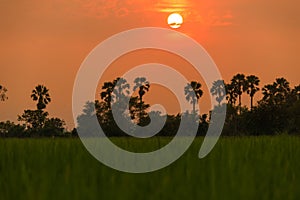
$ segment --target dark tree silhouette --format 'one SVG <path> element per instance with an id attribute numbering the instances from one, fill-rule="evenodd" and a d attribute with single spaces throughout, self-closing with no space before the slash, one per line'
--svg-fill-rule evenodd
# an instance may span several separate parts
<path id="1" fill-rule="evenodd" d="M 228 100 L 228 102 L 231 106 L 235 106 L 238 95 L 236 94 L 232 85 L 230 84 L 225 84 L 226 92 L 226 100 Z"/>
<path id="2" fill-rule="evenodd" d="M 27 128 L 27 129 L 32 130 L 37 132 L 41 130 L 44 126 L 48 116 L 49 115 L 48 112 L 44 112 L 43 110 L 39 109 L 37 110 L 25 110 L 23 114 L 20 116 L 18 116 L 18 121 L 24 121 Z"/>
<path id="3" fill-rule="evenodd" d="M 130 89 L 130 85 L 128 84 L 126 79 L 118 77 L 113 83 L 114 83 L 114 88 L 113 92 L 114 96 L 113 100 L 115 97 L 115 102 L 119 101 L 124 98 L 128 96 L 130 94 L 129 89 Z"/>
<path id="4" fill-rule="evenodd" d="M 289 84 L 289 82 L 284 78 L 277 78 L 275 82 L 272 84 L 265 85 L 262 90 L 263 96 L 264 94 L 262 101 L 263 101 L 270 104 L 276 105 L 280 105 L 285 103 L 286 102 L 291 90 Z"/>
<path id="5" fill-rule="evenodd" d="M 37 109 L 40 110 L 42 110 L 46 108 L 46 105 L 50 103 L 51 102 L 50 93 L 49 95 L 49 90 L 43 85 L 39 85 L 35 87 L 35 88 L 32 92 L 31 97 L 34 101 L 38 101 L 37 105 Z"/>
<path id="6" fill-rule="evenodd" d="M 142 119 L 142 113 L 143 97 L 146 93 L 148 90 L 149 92 L 150 84 L 146 79 L 145 77 L 139 77 L 134 80 L 134 84 L 135 83 L 133 90 L 139 89 L 138 94 L 139 94 L 140 108 L 140 123 Z"/>
<path id="7" fill-rule="evenodd" d="M 297 86 L 296 85 L 292 91 L 292 95 L 297 101 L 300 100 L 300 85 Z"/>
<path id="8" fill-rule="evenodd" d="M 105 82 L 103 86 L 102 85 L 102 90 L 105 90 L 100 93 L 101 99 L 105 101 L 108 105 L 109 108 L 111 108 L 111 104 L 112 102 L 116 102 L 122 99 L 123 100 L 125 99 L 123 98 L 130 94 L 129 93 L 130 86 L 127 82 L 126 79 L 118 77 L 119 78 L 117 78 L 111 82 Z"/>
<path id="9" fill-rule="evenodd" d="M 7 91 L 7 89 L 1 85 L 0 86 L 0 101 L 4 101 L 8 99 L 6 95 Z"/>
<path id="10" fill-rule="evenodd" d="M 108 108 L 111 108 L 112 93 L 113 93 L 115 85 L 116 85 L 116 81 L 115 80 L 112 82 L 105 82 L 103 86 L 102 85 L 102 90 L 104 90 L 104 91 L 100 93 L 100 95 L 101 99 L 105 101 L 108 105 Z"/>
<path id="11" fill-rule="evenodd" d="M 193 82 L 187 84 L 184 89 L 185 94 L 186 96 L 186 100 L 192 104 L 193 106 L 193 113 L 197 112 L 196 111 L 195 106 L 199 99 L 203 95 L 203 91 L 201 89 L 201 83 L 195 81 L 191 81 Z"/>
<path id="12" fill-rule="evenodd" d="M 247 90 L 247 94 L 249 94 L 250 98 L 250 109 L 253 110 L 253 100 L 255 93 L 259 91 L 259 86 L 258 88 L 260 81 L 258 77 L 254 75 L 251 75 L 246 77 L 246 80 L 245 85 L 246 83 L 245 89 Z"/>
<path id="13" fill-rule="evenodd" d="M 246 82 L 245 75 L 243 74 L 238 74 L 236 75 L 232 78 L 231 83 L 233 90 L 233 91 L 238 97 L 239 103 L 238 108 L 239 106 L 239 113 L 241 113 L 241 106 L 242 102 L 241 98 L 244 91 L 245 93 L 246 89 Z"/>
<path id="14" fill-rule="evenodd" d="M 216 96 L 216 101 L 218 102 L 219 106 L 223 100 L 224 99 L 226 95 L 225 84 L 223 80 L 218 80 L 213 82 L 213 85 L 210 91 L 213 96 Z"/>

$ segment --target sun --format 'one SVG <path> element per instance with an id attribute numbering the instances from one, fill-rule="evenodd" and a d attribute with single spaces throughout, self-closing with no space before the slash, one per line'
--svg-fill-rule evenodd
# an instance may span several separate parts
<path id="1" fill-rule="evenodd" d="M 180 27 L 183 23 L 183 17 L 178 13 L 173 13 L 168 16 L 168 20 L 167 21 L 169 26 L 172 28 L 176 29 Z"/>

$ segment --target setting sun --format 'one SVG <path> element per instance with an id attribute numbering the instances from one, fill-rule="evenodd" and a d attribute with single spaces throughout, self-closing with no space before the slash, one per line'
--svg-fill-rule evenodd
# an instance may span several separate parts
<path id="1" fill-rule="evenodd" d="M 170 27 L 175 29 L 180 27 L 181 26 L 183 22 L 183 17 L 179 14 L 177 13 L 173 13 L 169 15 L 168 20 L 168 24 Z"/>

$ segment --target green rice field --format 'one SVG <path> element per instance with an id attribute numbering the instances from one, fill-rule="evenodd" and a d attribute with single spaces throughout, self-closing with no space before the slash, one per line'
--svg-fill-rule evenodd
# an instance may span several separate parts
<path id="1" fill-rule="evenodd" d="M 279 200 L 300 199 L 300 137 L 284 136 L 275 137 L 257 137 L 221 138 L 211 153 L 204 159 L 198 159 L 198 154 L 203 138 L 197 138 L 186 153 L 179 159 L 169 166 L 158 171 L 142 174 L 131 174 L 117 171 L 102 164 L 90 155 L 79 139 L 0 139 L 0 200 L 15 200 L 22 199 L 27 200 L 60 199 L 64 200 L 115 199 L 223 199 L 233 200 L 258 199 Z M 155 138 L 144 141 L 130 138 L 112 138 L 114 142 L 120 145 L 125 144 L 133 151 L 141 151 L 155 148 L 168 142 L 171 138 Z"/>

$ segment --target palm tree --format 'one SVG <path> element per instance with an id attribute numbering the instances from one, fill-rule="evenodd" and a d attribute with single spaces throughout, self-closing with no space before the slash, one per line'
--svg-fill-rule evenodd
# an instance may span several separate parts
<path id="1" fill-rule="evenodd" d="M 184 89 L 186 97 L 186 100 L 193 104 L 193 112 L 195 115 L 195 106 L 198 101 L 198 100 L 201 96 L 202 98 L 203 92 L 201 89 L 201 83 L 195 81 L 191 81 L 193 82 L 187 84 Z"/>
<path id="2" fill-rule="evenodd" d="M 134 91 L 139 88 L 138 95 L 139 93 L 140 109 L 140 123 L 141 121 L 142 111 L 143 97 L 146 93 L 148 90 L 149 92 L 150 84 L 146 79 L 145 77 L 139 77 L 134 80 L 135 85 L 133 89 Z"/>
<path id="3" fill-rule="evenodd" d="M 213 96 L 216 96 L 216 100 L 218 103 L 220 105 L 226 95 L 225 84 L 223 80 L 218 80 L 213 82 L 213 85 L 210 91 Z"/>
<path id="4" fill-rule="evenodd" d="M 277 78 L 275 82 L 272 84 L 265 85 L 262 90 L 263 95 L 263 101 L 268 102 L 266 103 L 277 104 L 277 105 L 280 104 L 285 103 L 289 95 L 291 90 L 289 84 L 289 82 L 284 78 Z"/>
<path id="5" fill-rule="evenodd" d="M 247 94 L 249 94 L 251 103 L 250 104 L 251 111 L 253 108 L 253 99 L 256 92 L 259 91 L 259 87 L 256 86 L 259 86 L 260 81 L 258 77 L 254 75 L 251 75 L 246 77 L 246 87 L 245 87 L 247 90 Z"/>
<path id="6" fill-rule="evenodd" d="M 126 98 L 128 94 L 129 96 L 130 91 L 129 93 L 130 86 L 127 82 L 127 80 L 123 78 L 118 77 L 115 81 L 114 79 L 114 88 L 113 92 L 114 96 L 116 102 L 121 100 L 122 98 L 123 100 L 125 96 Z"/>
<path id="7" fill-rule="evenodd" d="M 228 103 L 232 105 L 233 107 L 236 103 L 237 95 L 234 91 L 233 89 L 234 89 L 232 85 L 230 84 L 225 84 L 226 94 L 226 100 L 228 100 Z"/>
<path id="8" fill-rule="evenodd" d="M 4 100 L 8 99 L 6 95 L 7 89 L 1 85 L 0 86 L 0 101 L 6 101 Z"/>
<path id="9" fill-rule="evenodd" d="M 45 109 L 47 104 L 51 102 L 50 93 L 49 95 L 49 90 L 43 85 L 39 85 L 35 87 L 35 88 L 32 92 L 31 97 L 33 100 L 34 101 L 38 101 L 37 105 L 37 109 L 40 110 Z"/>
<path id="10" fill-rule="evenodd" d="M 115 85 L 116 85 L 116 81 L 115 80 L 112 82 L 104 82 L 104 85 L 102 86 L 102 90 L 105 90 L 100 93 L 101 100 L 102 99 L 107 103 L 109 110 L 111 107 L 112 93 L 113 93 Z"/>
<path id="11" fill-rule="evenodd" d="M 300 98 L 300 85 L 297 86 L 296 85 L 292 91 L 292 95 L 297 99 L 295 100 L 299 100 Z"/>
<path id="12" fill-rule="evenodd" d="M 242 103 L 241 101 L 242 93 L 246 91 L 246 83 L 245 85 L 246 81 L 245 76 L 244 74 L 238 74 L 234 76 L 231 81 L 231 84 L 233 88 L 233 92 L 238 96 L 239 104 L 239 111 L 241 114 L 241 103 Z"/>

